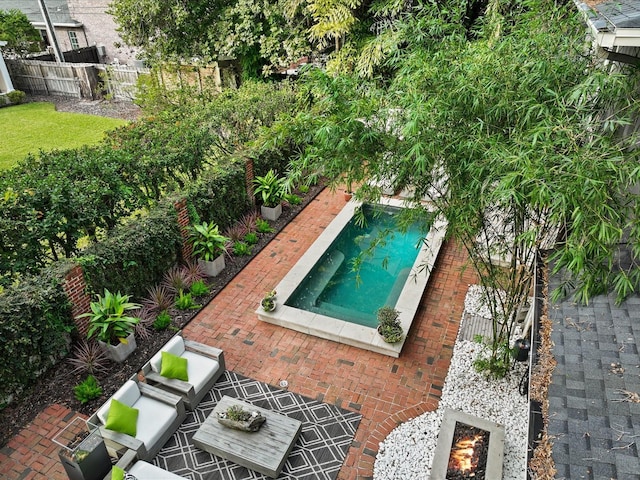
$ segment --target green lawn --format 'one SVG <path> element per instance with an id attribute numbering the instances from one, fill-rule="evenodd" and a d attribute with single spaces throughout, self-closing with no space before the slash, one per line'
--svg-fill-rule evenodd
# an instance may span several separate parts
<path id="1" fill-rule="evenodd" d="M 98 143 L 104 137 L 104 132 L 126 123 L 122 120 L 91 115 L 55 111 L 55 106 L 50 103 L 38 102 L 0 108 L 0 170 L 11 168 L 17 162 L 25 157 L 29 152 L 37 153 L 41 150 L 46 150 L 73 148 L 88 144 Z"/>

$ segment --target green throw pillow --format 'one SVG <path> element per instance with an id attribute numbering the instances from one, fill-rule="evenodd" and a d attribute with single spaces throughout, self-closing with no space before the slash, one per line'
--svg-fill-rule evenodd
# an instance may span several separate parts
<path id="1" fill-rule="evenodd" d="M 125 475 L 125 471 L 121 468 L 117 466 L 113 466 L 112 469 L 111 476 L 111 480 L 124 480 Z"/>
<path id="2" fill-rule="evenodd" d="M 177 379 L 185 381 L 188 381 L 187 364 L 187 359 L 175 355 L 168 352 L 162 351 L 161 354 L 161 370 L 160 375 L 168 378 Z"/>
<path id="3" fill-rule="evenodd" d="M 137 422 L 139 410 L 131 407 L 113 398 L 111 401 L 105 428 L 135 437 L 137 430 Z"/>

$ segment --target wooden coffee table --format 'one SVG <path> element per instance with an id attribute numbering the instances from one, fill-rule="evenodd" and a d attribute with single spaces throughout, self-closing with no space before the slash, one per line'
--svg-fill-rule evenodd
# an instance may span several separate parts
<path id="1" fill-rule="evenodd" d="M 193 436 L 193 444 L 198 448 L 274 478 L 278 476 L 301 431 L 302 422 L 268 410 L 263 409 L 232 397 L 223 396 L 209 416 Z M 250 411 L 257 411 L 267 418 L 258 432 L 244 432 L 225 427 L 217 421 L 217 412 L 226 411 L 231 405 L 239 405 Z"/>

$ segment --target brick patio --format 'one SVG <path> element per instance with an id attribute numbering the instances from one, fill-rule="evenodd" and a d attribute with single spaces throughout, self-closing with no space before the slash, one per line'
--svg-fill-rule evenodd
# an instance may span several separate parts
<path id="1" fill-rule="evenodd" d="M 254 312 L 265 291 L 272 289 L 295 263 L 344 205 L 343 195 L 325 190 L 313 201 L 184 329 L 185 337 L 224 349 L 228 370 L 274 385 L 286 379 L 290 391 L 361 413 L 363 417 L 339 477 L 346 480 L 371 478 L 378 445 L 395 426 L 424 412 L 436 409 L 450 362 L 468 285 L 475 282 L 471 269 L 463 270 L 465 255 L 451 241 L 444 244 L 400 358 L 396 359 L 310 336 L 259 321 Z M 75 414 L 62 406 L 52 405 L 44 411 L 0 452 L 0 472 L 5 479 L 66 479 L 64 472 L 57 458 L 57 449 L 50 439 Z"/>

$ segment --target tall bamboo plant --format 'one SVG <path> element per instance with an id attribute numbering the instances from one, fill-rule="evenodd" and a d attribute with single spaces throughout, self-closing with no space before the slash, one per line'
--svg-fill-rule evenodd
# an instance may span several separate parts
<path id="1" fill-rule="evenodd" d="M 640 213 L 640 203 L 631 186 L 640 183 L 634 139 L 615 134 L 638 113 L 634 77 L 603 72 L 584 54 L 584 29 L 571 5 L 529 1 L 525 10 L 514 4 L 495 6 L 486 28 L 462 35 L 460 28 L 440 24 L 439 30 L 419 11 L 405 20 L 404 27 L 414 40 L 393 61 L 394 75 L 383 83 L 345 75 L 332 77 L 315 71 L 303 87 L 311 100 L 309 108 L 273 129 L 280 142 L 286 129 L 298 143 L 309 145 L 293 164 L 299 172 L 320 169 L 335 183 L 346 175 L 361 185 L 357 198 L 376 201 L 382 190 L 368 180 L 390 179 L 396 188 L 412 187 L 416 206 L 428 198 L 431 208 L 448 221 L 448 235 L 463 244 L 483 287 L 494 322 L 486 368 L 494 375 L 505 375 L 509 361 L 508 342 L 513 333 L 517 311 L 529 294 L 536 251 L 551 246 L 560 232 L 560 241 L 555 244 L 558 268 L 565 268 L 577 286 L 580 300 L 612 287 L 624 295 L 640 286 L 640 263 L 636 259 L 631 270 L 616 268 L 616 251 L 625 231 L 639 259 L 640 229 L 635 221 Z"/>

